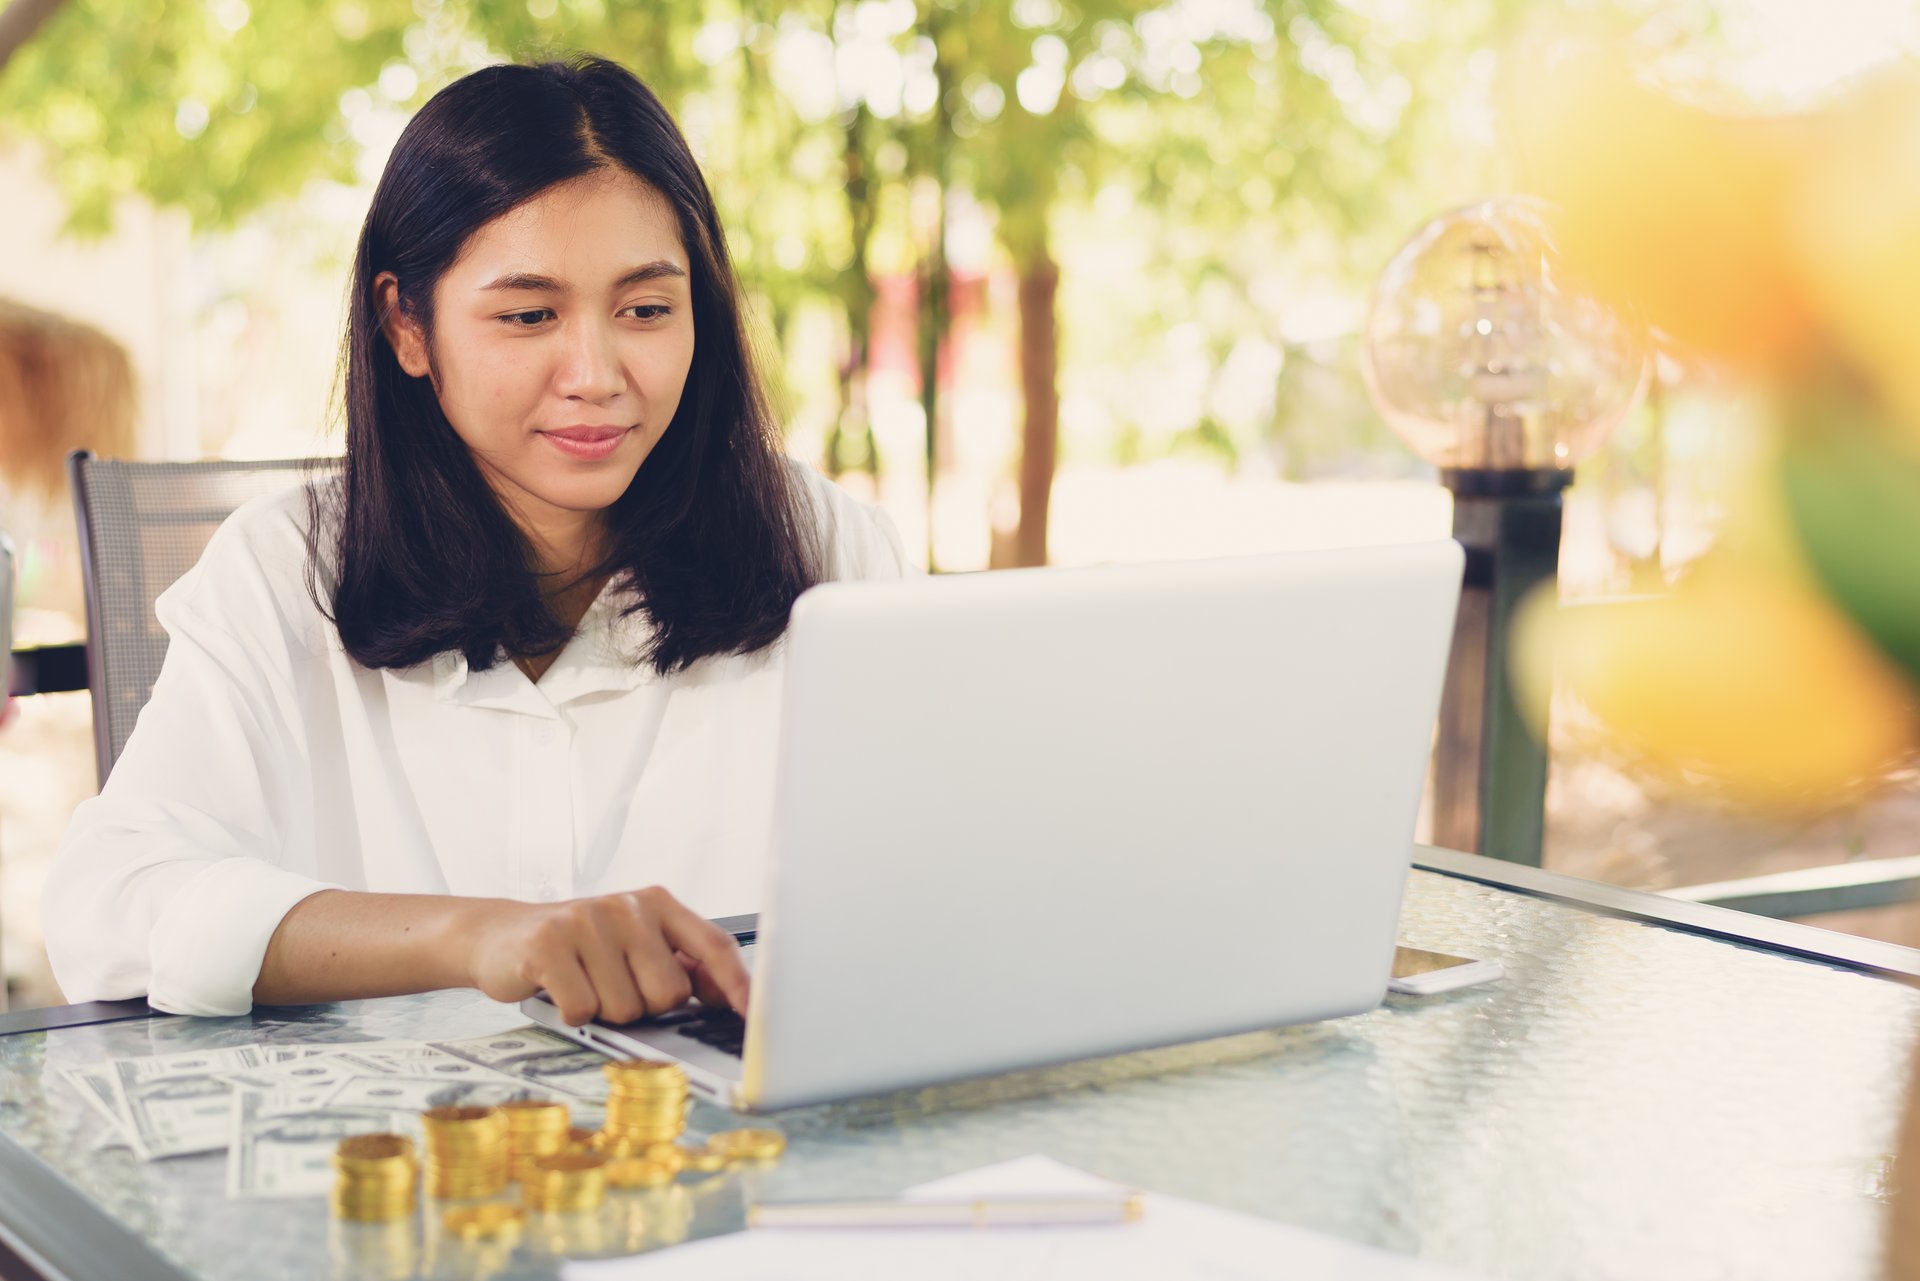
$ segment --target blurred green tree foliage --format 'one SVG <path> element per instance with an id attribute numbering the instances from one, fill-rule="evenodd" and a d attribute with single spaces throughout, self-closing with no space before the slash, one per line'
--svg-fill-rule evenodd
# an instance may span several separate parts
<path id="1" fill-rule="evenodd" d="M 805 308 L 830 306 L 842 317 L 838 423 L 828 437 L 827 467 L 875 466 L 865 390 L 879 281 L 915 279 L 929 483 L 937 471 L 943 338 L 949 326 L 946 210 L 957 193 L 988 211 L 1017 281 L 1021 395 L 1020 528 L 1002 561 L 1043 562 L 1048 494 L 1058 453 L 1062 364 L 1136 364 L 1166 328 L 1191 321 L 1210 298 L 1207 344 L 1224 354 L 1238 333 L 1272 331 L 1288 298 L 1271 296 L 1278 263 L 1282 292 L 1362 283 L 1436 199 L 1477 194 L 1489 172 L 1461 137 L 1460 104 L 1484 93 L 1488 68 L 1476 63 L 1519 0 L 1464 0 L 1441 8 L 1387 0 L 769 0 L 329 0 L 305 5 L 245 0 L 67 0 L 0 72 L 0 122 L 44 143 L 79 230 L 106 228 L 116 196 L 133 192 L 188 210 L 198 228 L 222 228 L 322 177 L 352 181 L 365 148 L 354 124 L 373 102 L 411 108 L 445 82 L 485 62 L 579 49 L 610 55 L 636 70 L 680 116 L 715 188 L 748 289 L 759 299 L 776 343 Z M 1135 323 L 1121 336 L 1096 318 L 1083 334 L 1061 333 L 1061 220 L 1097 226 L 1120 192 L 1151 249 L 1123 307 Z M 1201 411 L 1187 436 L 1230 457 L 1262 441 Z M 1125 282 L 1081 281 L 1090 298 Z"/>

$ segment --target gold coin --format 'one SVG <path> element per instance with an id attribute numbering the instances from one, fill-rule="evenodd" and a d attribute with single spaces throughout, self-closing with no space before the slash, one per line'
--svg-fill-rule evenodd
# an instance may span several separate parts
<path id="1" fill-rule="evenodd" d="M 685 1169 L 700 1173 L 712 1173 L 725 1168 L 728 1163 L 726 1156 L 707 1147 L 681 1144 L 677 1146 L 682 1155 Z"/>
<path id="2" fill-rule="evenodd" d="M 666 1186 L 674 1181 L 680 1168 L 676 1165 L 643 1157 L 627 1156 L 609 1161 L 606 1166 L 606 1181 L 612 1186 L 620 1188 L 652 1188 Z"/>
<path id="3" fill-rule="evenodd" d="M 336 1166 L 357 1166 L 363 1164 L 377 1164 L 414 1159 L 415 1150 L 411 1139 L 401 1135 L 386 1133 L 373 1133 L 348 1137 L 339 1142 L 335 1155 Z"/>
<path id="4" fill-rule="evenodd" d="M 603 1065 L 603 1071 L 613 1087 L 620 1089 L 658 1090 L 684 1088 L 686 1079 L 683 1069 L 676 1063 L 635 1058 L 610 1060 Z"/>
<path id="5" fill-rule="evenodd" d="M 532 1159 L 521 1181 L 523 1199 L 530 1208 L 560 1211 L 576 1211 L 594 1208 L 604 1201 L 606 1186 L 605 1159 L 596 1153 L 562 1153 Z"/>
<path id="6" fill-rule="evenodd" d="M 591 1152 L 563 1152 L 531 1157 L 524 1162 L 522 1179 L 524 1183 L 556 1186 L 598 1177 L 607 1162 L 602 1154 Z"/>
<path id="7" fill-rule="evenodd" d="M 415 1205 L 415 1186 L 410 1180 L 397 1186 L 368 1189 L 343 1181 L 336 1184 L 329 1197 L 332 1213 L 337 1218 L 353 1221 L 368 1222 L 388 1221 L 410 1215 Z"/>
<path id="8" fill-rule="evenodd" d="M 589 1149 L 609 1158 L 632 1156 L 643 1152 L 648 1144 L 632 1137 L 601 1131 L 593 1135 Z"/>
<path id="9" fill-rule="evenodd" d="M 422 1120 L 428 1127 L 447 1128 L 491 1126 L 496 1123 L 504 1128 L 505 1116 L 499 1109 L 491 1106 L 448 1106 L 430 1109 L 421 1113 Z"/>
<path id="10" fill-rule="evenodd" d="M 524 1223 L 525 1213 L 521 1207 L 502 1203 L 481 1206 L 454 1208 L 443 1212 L 443 1224 L 449 1233 L 463 1240 L 474 1240 L 518 1236 Z"/>
<path id="11" fill-rule="evenodd" d="M 707 1140 L 707 1148 L 729 1162 L 756 1161 L 768 1161 L 776 1159 L 784 1153 L 787 1139 L 782 1132 L 769 1129 L 739 1129 L 716 1133 Z"/>
<path id="12" fill-rule="evenodd" d="M 686 1150 L 676 1143 L 667 1142 L 648 1145 L 642 1151 L 646 1159 L 668 1166 L 676 1174 L 687 1167 Z"/>
<path id="13" fill-rule="evenodd" d="M 530 1132 L 539 1133 L 557 1132 L 564 1134 L 569 1130 L 570 1118 L 568 1105 L 557 1100 L 510 1100 L 498 1105 L 506 1118 L 509 1130 L 516 1133 Z"/>

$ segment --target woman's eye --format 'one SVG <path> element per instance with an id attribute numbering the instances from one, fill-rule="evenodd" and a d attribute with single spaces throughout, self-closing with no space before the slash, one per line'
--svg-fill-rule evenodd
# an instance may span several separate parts
<path id="1" fill-rule="evenodd" d="M 662 318 L 671 313 L 671 308 L 663 305 L 640 304 L 627 309 L 639 319 L 644 320 L 654 320 Z"/>
<path id="2" fill-rule="evenodd" d="M 553 314 L 545 309 L 537 309 L 504 315 L 498 318 L 510 327 L 532 328 Z"/>

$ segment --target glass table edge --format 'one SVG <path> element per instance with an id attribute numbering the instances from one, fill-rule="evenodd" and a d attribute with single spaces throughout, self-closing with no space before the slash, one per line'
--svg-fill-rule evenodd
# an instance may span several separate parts
<path id="1" fill-rule="evenodd" d="M 0 1217 L 0 1240 L 39 1281 L 90 1281 L 112 1277 L 138 1277 L 146 1281 L 192 1281 L 191 1277 L 91 1202 L 30 1151 L 0 1133 L 0 1187 L 6 1187 L 10 1213 Z M 12 1281 L 17 1274 L 0 1260 L 0 1275 Z"/>
<path id="2" fill-rule="evenodd" d="M 1814 926 L 1575 877 L 1524 864 L 1432 846 L 1414 846 L 1413 868 L 1566 904 L 1605 915 L 1635 920 L 1848 968 L 1920 986 L 1920 950 Z"/>

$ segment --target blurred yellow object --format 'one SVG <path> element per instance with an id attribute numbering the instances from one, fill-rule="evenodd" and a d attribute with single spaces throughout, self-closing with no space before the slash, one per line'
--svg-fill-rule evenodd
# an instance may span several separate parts
<path id="1" fill-rule="evenodd" d="M 1602 51 L 1533 63 L 1519 75 L 1512 120 L 1523 188 L 1556 204 L 1557 245 L 1586 288 L 1614 304 L 1628 306 L 1689 351 L 1780 374 L 1812 347 L 1812 327 L 1785 235 L 1798 179 L 1813 132 L 1802 118 L 1729 116 L 1684 104 L 1636 80 L 1622 58 Z"/>
<path id="2" fill-rule="evenodd" d="M 1543 724 L 1555 674 L 1613 734 L 1674 776 L 1705 778 L 1736 803 L 1760 809 L 1803 810 L 1834 805 L 1858 794 L 1915 746 L 1911 692 L 1901 674 L 1851 622 L 1792 574 L 1757 572 L 1741 564 L 1706 564 L 1671 596 L 1560 608 L 1546 589 L 1522 607 L 1514 640 L 1516 693 L 1537 731 Z"/>
<path id="3" fill-rule="evenodd" d="M 1797 256 L 1808 292 L 1828 324 L 1840 361 L 1868 377 L 1914 437 L 1920 438 L 1920 69 L 1907 65 L 1866 85 L 1816 119 L 1821 144 L 1809 159 L 1793 213 L 1791 251 Z"/>

